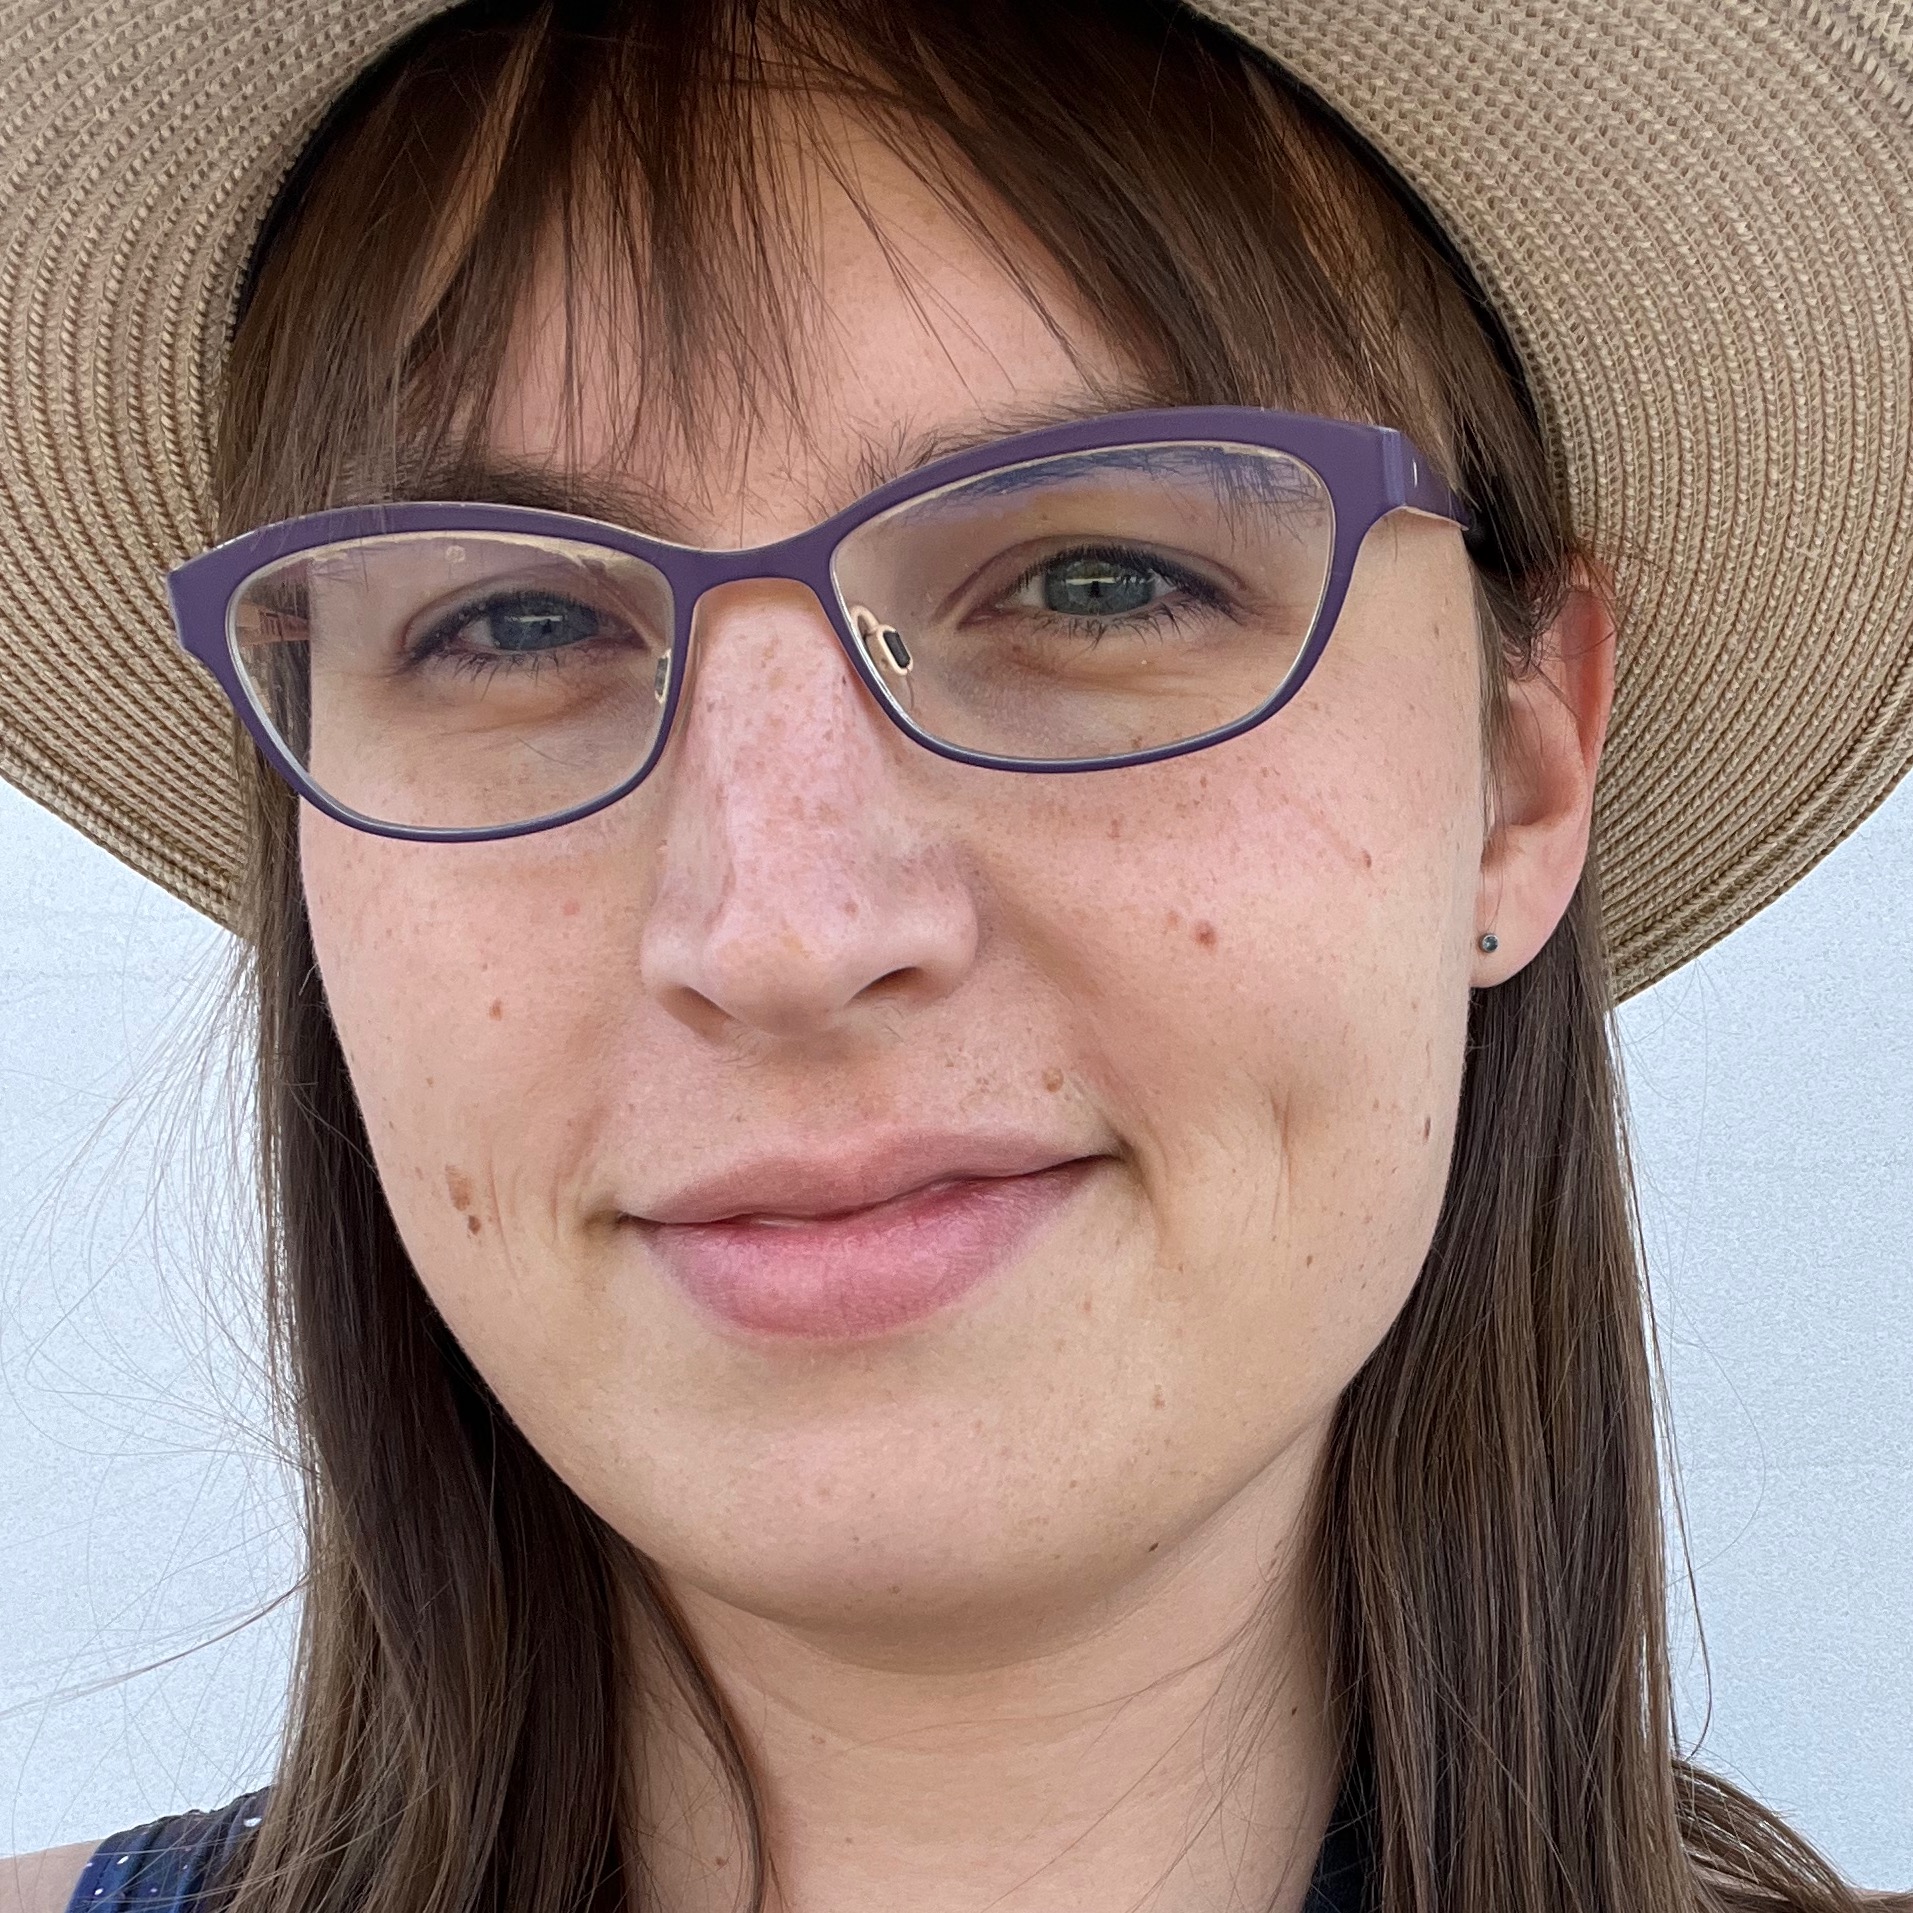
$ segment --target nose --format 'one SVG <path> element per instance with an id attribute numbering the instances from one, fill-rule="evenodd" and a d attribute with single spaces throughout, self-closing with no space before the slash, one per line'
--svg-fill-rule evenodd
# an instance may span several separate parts
<path id="1" fill-rule="evenodd" d="M 909 756 L 921 750 L 889 722 L 853 670 L 814 595 L 799 585 L 760 581 L 715 587 L 697 607 L 690 678 L 667 757 L 654 774 L 664 814 L 660 863 L 639 950 L 643 985 L 671 1014 L 708 1037 L 744 1029 L 786 1039 L 820 1035 L 940 998 L 953 989 L 975 959 L 978 916 L 954 846 L 938 838 L 922 801 L 910 801 Z"/>

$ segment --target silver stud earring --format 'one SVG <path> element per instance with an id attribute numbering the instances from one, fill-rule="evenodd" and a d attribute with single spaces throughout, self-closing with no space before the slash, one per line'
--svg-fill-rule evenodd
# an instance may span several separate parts
<path id="1" fill-rule="evenodd" d="M 1499 949 L 1499 939 L 1494 933 L 1490 932 L 1482 935 L 1479 940 L 1479 948 L 1485 954 L 1492 954 Z"/>

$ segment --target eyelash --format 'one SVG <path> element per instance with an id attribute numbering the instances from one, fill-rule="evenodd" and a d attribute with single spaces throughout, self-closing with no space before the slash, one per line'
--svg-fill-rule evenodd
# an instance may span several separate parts
<path id="1" fill-rule="evenodd" d="M 409 672 L 433 664 L 478 682 L 506 668 L 519 677 L 536 673 L 540 668 L 558 668 L 566 652 L 581 648 L 576 646 L 521 651 L 461 652 L 452 648 L 461 629 L 507 608 L 536 600 L 545 595 L 520 589 L 500 592 L 458 609 L 437 620 L 421 639 L 405 648 L 401 667 Z"/>
<path id="2" fill-rule="evenodd" d="M 522 679 L 536 674 L 541 667 L 557 668 L 557 653 L 529 653 L 510 660 L 503 652 L 485 655 L 440 652 L 430 653 L 413 661 L 416 665 L 436 664 L 456 678 L 481 684 L 502 671 L 509 670 L 513 676 Z"/>
<path id="3" fill-rule="evenodd" d="M 1210 582 L 1168 560 L 1135 548 L 1107 543 L 1077 545 L 1041 557 L 1016 578 L 1002 595 L 1005 600 L 1012 599 L 1053 567 L 1086 560 L 1122 563 L 1160 579 L 1196 601 L 1193 608 L 1233 616 L 1233 612 L 1222 593 Z M 1165 599 L 1124 617 L 1095 619 L 1054 612 L 1043 613 L 1092 638 L 1118 628 L 1132 628 L 1141 621 L 1158 622 L 1176 630 L 1185 607 Z"/>

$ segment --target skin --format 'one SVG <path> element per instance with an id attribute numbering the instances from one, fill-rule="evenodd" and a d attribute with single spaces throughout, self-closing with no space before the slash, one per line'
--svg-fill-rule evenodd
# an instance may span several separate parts
<path id="1" fill-rule="evenodd" d="M 1400 514 L 1370 534 L 1333 641 L 1305 690 L 1277 719 L 1225 745 L 1154 766 L 1050 779 L 957 767 L 912 744 L 859 686 L 817 604 L 792 586 L 730 586 L 704 603 L 690 704 L 653 779 L 597 818 L 509 844 L 391 843 L 304 813 L 305 885 L 325 983 L 397 1220 L 426 1288 L 505 1405 L 566 1482 L 661 1568 L 755 1750 L 783 1913 L 1036 1913 L 1036 1909 L 1299 1907 L 1333 1795 L 1319 1620 L 1306 1595 L 1310 1494 L 1336 1398 L 1402 1307 L 1437 1220 L 1456 1112 L 1469 991 L 1506 980 L 1547 940 L 1579 879 L 1611 689 L 1612 633 L 1596 593 L 1577 588 L 1514 705 L 1515 750 L 1498 777 L 1484 759 L 1469 573 L 1455 527 Z M 913 433 L 968 432 L 1096 399 L 1039 318 L 971 239 L 874 148 L 856 156 L 869 207 L 916 281 L 909 297 L 855 209 L 826 195 L 813 230 L 824 311 L 799 417 L 690 447 L 587 439 L 587 466 L 666 495 L 694 541 L 758 543 L 801 529 L 863 490 L 867 457 Z M 1035 1134 L 1097 1162 L 1074 1198 L 1011 1267 L 928 1321 L 860 1343 L 772 1342 L 715 1326 L 665 1278 L 624 1217 L 717 1168 L 788 1150 L 844 1156 L 915 1126 Z M 693 1912 L 731 1906 L 743 1854 L 693 1740 L 666 1727 L 645 1750 L 646 1815 L 668 1901 Z M 545 300 L 520 330 L 497 449 L 537 464 L 559 447 L 562 338 Z M 1051 296 L 1091 374 L 1120 386 L 1127 370 L 1059 290 Z M 587 363 L 585 397 L 610 417 L 609 381 Z"/>

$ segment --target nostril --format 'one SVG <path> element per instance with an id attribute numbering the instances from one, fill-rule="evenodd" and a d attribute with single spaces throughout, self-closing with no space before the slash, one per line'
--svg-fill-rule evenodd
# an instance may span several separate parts
<path id="1" fill-rule="evenodd" d="M 916 965 L 905 965 L 889 971 L 866 986 L 863 995 L 867 998 L 878 1001 L 910 998 L 922 991 L 931 981 L 924 969 Z"/>
<path id="2" fill-rule="evenodd" d="M 657 990 L 657 998 L 662 1008 L 696 1036 L 707 1041 L 718 1041 L 737 1023 L 731 1012 L 693 985 L 682 983 L 668 983 Z"/>
<path id="3" fill-rule="evenodd" d="M 666 895 L 655 905 L 645 931 L 641 960 L 646 990 L 667 1013 L 703 1039 L 721 1039 L 741 1028 L 789 1041 L 853 1026 L 859 1013 L 876 1016 L 880 1027 L 933 1003 L 965 975 L 977 943 L 973 912 L 961 887 L 938 882 L 898 883 L 899 872 L 874 872 L 856 894 L 825 898 L 799 880 L 748 867 L 716 896 Z"/>

